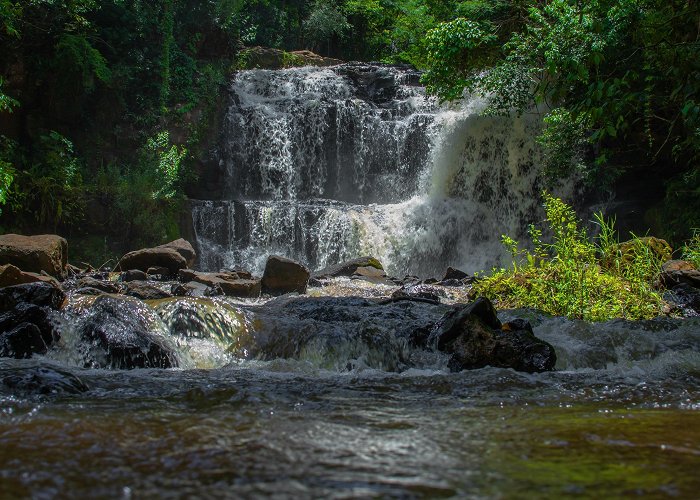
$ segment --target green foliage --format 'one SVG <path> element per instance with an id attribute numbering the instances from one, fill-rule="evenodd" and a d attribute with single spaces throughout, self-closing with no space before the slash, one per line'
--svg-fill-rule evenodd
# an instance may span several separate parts
<path id="1" fill-rule="evenodd" d="M 337 3 L 330 0 L 316 0 L 310 13 L 304 24 L 304 29 L 307 40 L 311 41 L 314 49 L 320 47 L 325 43 L 329 44 L 334 37 L 341 38 L 345 37 L 351 27 L 346 18 L 345 14 L 338 8 Z"/>
<path id="2" fill-rule="evenodd" d="M 586 2 L 567 0 L 531 1 L 509 2 L 510 7 L 504 7 L 502 2 L 461 2 L 454 15 L 462 15 L 481 26 L 502 26 L 501 20 L 510 26 L 506 38 L 503 30 L 497 31 L 500 40 L 507 40 L 499 54 L 487 43 L 448 43 L 458 32 L 451 21 L 432 31 L 428 38 L 429 66 L 426 79 L 430 89 L 443 99 L 460 97 L 460 86 L 488 97 L 491 102 L 488 112 L 504 114 L 515 110 L 521 112 L 543 103 L 550 109 L 541 143 L 546 147 L 549 173 L 566 176 L 573 171 L 582 172 L 597 184 L 614 179 L 621 171 L 621 163 L 640 162 L 667 167 L 674 164 L 677 172 L 682 172 L 700 159 L 700 61 L 698 57 L 697 20 L 700 10 L 698 3 L 681 0 L 597 0 Z M 581 168 L 588 153 L 595 152 L 596 161 L 589 168 Z M 567 149 L 573 152 L 572 160 L 565 159 Z M 493 3 L 494 9 L 479 8 Z M 484 33 L 494 33 L 482 27 Z"/>
<path id="3" fill-rule="evenodd" d="M 0 0 L 0 27 L 7 35 L 15 37 L 19 35 L 17 28 L 17 21 L 21 14 L 21 4 L 18 2 L 14 2 L 7 0 Z"/>
<path id="4" fill-rule="evenodd" d="M 488 26 L 462 18 L 442 24 L 427 33 L 426 42 L 428 47 L 427 60 L 429 68 L 423 78 L 427 91 L 438 95 L 441 100 L 453 100 L 461 97 L 465 89 L 473 89 L 478 78 L 474 72 L 474 68 L 480 68 L 490 64 L 493 59 L 497 39 L 496 35 L 489 30 Z"/>
<path id="5" fill-rule="evenodd" d="M 148 139 L 144 153 L 145 167 L 142 171 L 151 176 L 153 187 L 151 194 L 153 199 L 169 200 L 181 193 L 180 183 L 182 172 L 182 162 L 187 154 L 187 150 L 176 145 L 171 145 L 169 141 L 169 134 L 166 130 Z"/>
<path id="6" fill-rule="evenodd" d="M 635 238 L 624 255 L 617 250 L 615 238 L 614 221 L 606 221 L 599 213 L 595 219 L 602 229 L 596 242 L 590 242 L 572 208 L 559 199 L 544 192 L 544 203 L 548 228 L 553 236 L 551 244 L 542 243 L 540 231 L 531 226 L 530 233 L 534 251 L 521 250 L 515 241 L 504 235 L 503 240 L 513 256 L 513 269 L 499 269 L 475 284 L 474 293 L 496 300 L 500 307 L 531 307 L 540 309 L 548 313 L 593 321 L 601 321 L 613 318 L 642 319 L 656 316 L 661 313 L 662 299 L 654 284 L 660 270 L 661 260 L 642 240 Z"/>
<path id="7" fill-rule="evenodd" d="M 59 225 L 76 223 L 82 218 L 85 205 L 83 180 L 78 159 L 74 152 L 72 142 L 57 132 L 51 131 L 47 134 L 40 136 L 36 150 L 29 155 L 17 150 L 13 151 L 14 155 L 13 162 L 16 166 L 14 181 L 9 192 L 8 201 L 14 213 L 30 215 L 40 227 L 55 230 Z"/>
<path id="8" fill-rule="evenodd" d="M 700 269 L 700 230 L 695 229 L 692 237 L 689 241 L 684 244 L 682 251 L 682 258 L 688 261 L 693 263 L 697 269 Z"/>
<path id="9" fill-rule="evenodd" d="M 564 177 L 572 172 L 577 172 L 587 179 L 593 178 L 589 172 L 591 165 L 584 154 L 590 145 L 590 140 L 587 132 L 591 125 L 587 115 L 581 114 L 574 118 L 569 110 L 562 108 L 556 108 L 547 114 L 544 118 L 545 127 L 542 133 L 538 138 L 538 142 L 543 146 L 544 154 L 545 171 L 552 178 Z"/>
<path id="10" fill-rule="evenodd" d="M 3 85 L 4 81 L 2 77 L 0 77 L 0 113 L 5 112 L 12 113 L 13 109 L 19 106 L 20 104 L 18 101 L 7 95 L 3 91 Z"/>
<path id="11" fill-rule="evenodd" d="M 70 71 L 59 71 L 63 79 L 73 84 L 70 90 L 80 90 L 90 94 L 95 88 L 95 79 L 107 84 L 111 77 L 111 72 L 103 55 L 96 49 L 92 45 L 84 34 L 77 35 L 69 33 L 64 33 L 59 37 L 56 47 L 56 54 L 54 60 L 55 68 L 70 68 Z"/>

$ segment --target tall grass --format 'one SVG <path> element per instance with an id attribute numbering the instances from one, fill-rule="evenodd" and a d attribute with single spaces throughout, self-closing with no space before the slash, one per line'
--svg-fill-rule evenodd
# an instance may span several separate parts
<path id="1" fill-rule="evenodd" d="M 501 237 L 513 256 L 513 263 L 510 269 L 495 269 L 492 274 L 478 281 L 473 292 L 496 301 L 500 307 L 533 307 L 551 314 L 593 321 L 601 321 L 613 318 L 642 319 L 651 318 L 660 314 L 663 302 L 660 292 L 654 286 L 666 255 L 657 249 L 655 243 L 662 240 L 635 237 L 624 244 L 618 244 L 613 219 L 605 219 L 602 214 L 595 214 L 595 222 L 600 228 L 599 234 L 590 241 L 573 209 L 560 199 L 544 192 L 543 196 L 547 224 L 552 235 L 552 243 L 543 243 L 541 230 L 531 225 L 529 231 L 533 250 L 522 250 L 517 242 L 508 236 Z"/>

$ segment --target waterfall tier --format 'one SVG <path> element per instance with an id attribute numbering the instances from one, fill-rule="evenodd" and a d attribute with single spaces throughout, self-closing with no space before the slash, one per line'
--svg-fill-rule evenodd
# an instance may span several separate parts
<path id="1" fill-rule="evenodd" d="M 439 275 L 449 264 L 473 272 L 498 264 L 504 256 L 499 240 L 502 233 L 521 237 L 526 224 L 540 217 L 539 194 L 542 184 L 536 143 L 537 117 L 482 117 L 483 102 L 471 99 L 451 106 L 440 105 L 425 94 L 416 71 L 406 67 L 353 63 L 329 68 L 306 68 L 240 71 L 230 86 L 230 102 L 218 150 L 225 169 L 225 201 L 200 200 L 194 203 L 193 218 L 203 268 L 244 267 L 259 272 L 268 254 L 275 253 L 301 261 L 313 269 L 364 254 L 372 254 L 383 262 L 391 274 Z"/>

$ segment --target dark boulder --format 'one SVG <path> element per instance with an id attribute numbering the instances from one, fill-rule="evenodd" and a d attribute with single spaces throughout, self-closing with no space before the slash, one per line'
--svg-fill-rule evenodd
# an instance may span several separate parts
<path id="1" fill-rule="evenodd" d="M 60 338 L 60 334 L 51 320 L 51 310 L 59 308 L 62 304 L 65 296 L 61 290 L 43 283 L 33 283 L 0 289 L 0 310 L 4 311 L 0 316 L 0 357 L 9 357 L 26 358 L 30 357 L 35 353 L 44 354 L 51 345 Z"/>
<path id="2" fill-rule="evenodd" d="M 371 267 L 383 271 L 384 269 L 381 263 L 376 258 L 368 256 L 361 257 L 335 265 L 329 266 L 319 271 L 313 273 L 313 278 L 327 278 L 343 276 L 352 276 L 360 268 L 364 268 Z"/>
<path id="3" fill-rule="evenodd" d="M 481 368 L 487 366 L 509 368 L 530 373 L 548 371 L 554 368 L 556 361 L 555 349 L 548 343 L 536 338 L 529 323 L 522 320 L 516 320 L 502 325 L 498 319 L 494 307 L 487 299 L 480 298 L 470 304 L 447 313 L 438 323 L 430 336 L 430 341 L 437 350 L 450 354 L 449 368 L 454 371 Z"/>
<path id="4" fill-rule="evenodd" d="M 686 283 L 680 283 L 664 293 L 663 297 L 669 306 L 668 312 L 674 312 L 679 313 L 683 316 L 688 317 L 700 316 L 700 289 L 692 286 Z"/>
<path id="5" fill-rule="evenodd" d="M 44 235 L 28 236 L 13 234 L 0 235 L 0 265 L 11 264 L 26 272 L 40 273 L 43 271 L 52 276 L 63 276 L 67 262 L 67 241 L 58 235 Z"/>
<path id="6" fill-rule="evenodd" d="M 122 273 L 120 277 L 121 281 L 125 282 L 138 281 L 144 281 L 148 280 L 148 276 L 146 272 L 136 269 L 131 269 L 133 270 L 128 270 Z"/>
<path id="7" fill-rule="evenodd" d="M 468 274 L 458 269 L 452 267 L 448 267 L 442 280 L 442 281 L 449 280 L 462 280 L 470 277 Z"/>
<path id="8" fill-rule="evenodd" d="M 29 358 L 35 353 L 42 354 L 46 353 L 48 347 L 43 339 L 42 334 L 37 325 L 30 323 L 22 323 L 11 330 L 0 334 L 0 357 L 9 357 L 18 359 Z"/>
<path id="9" fill-rule="evenodd" d="M 54 326 L 50 317 L 51 311 L 49 308 L 27 303 L 21 303 L 9 311 L 4 313 L 0 314 L 0 332 L 8 331 L 23 323 L 29 323 L 35 325 L 40 331 L 45 344 L 49 346 L 60 337 Z"/>
<path id="10" fill-rule="evenodd" d="M 305 293 L 306 291 L 310 274 L 307 268 L 301 264 L 292 260 L 275 255 L 268 257 L 261 282 L 262 291 L 274 295 L 279 295 L 292 292 Z"/>
<path id="11" fill-rule="evenodd" d="M 84 342 L 84 354 L 87 366 L 121 369 L 146 368 L 169 368 L 178 366 L 174 342 L 168 337 L 167 330 L 156 313 L 138 300 L 104 295 L 96 299 L 85 316 L 78 321 L 77 329 Z"/>
<path id="12" fill-rule="evenodd" d="M 40 282 L 30 283 L 0 288 L 0 312 L 11 310 L 17 305 L 22 303 L 26 303 L 58 310 L 61 308 L 66 297 L 64 292 L 58 287 L 48 283 Z"/>

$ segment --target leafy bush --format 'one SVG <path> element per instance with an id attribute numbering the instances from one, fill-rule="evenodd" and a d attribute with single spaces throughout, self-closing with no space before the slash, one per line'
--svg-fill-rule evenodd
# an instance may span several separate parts
<path id="1" fill-rule="evenodd" d="M 660 292 L 653 287 L 663 261 L 641 238 L 634 238 L 623 253 L 615 238 L 614 221 L 606 221 L 600 213 L 595 216 L 601 230 L 595 242 L 591 242 L 572 208 L 559 199 L 543 193 L 546 220 L 553 237 L 553 244 L 542 243 L 540 230 L 531 225 L 529 232 L 534 250 L 522 250 L 514 240 L 503 235 L 504 243 L 512 253 L 514 260 L 512 269 L 499 269 L 475 284 L 473 292 L 498 301 L 500 307 L 533 307 L 551 314 L 594 321 L 601 321 L 613 318 L 642 319 L 651 318 L 660 314 L 663 303 Z"/>

